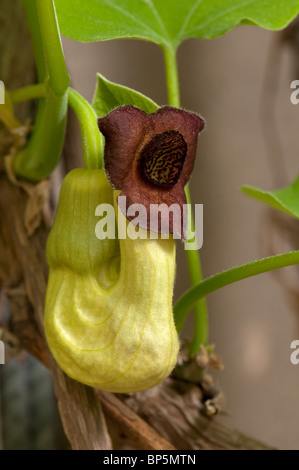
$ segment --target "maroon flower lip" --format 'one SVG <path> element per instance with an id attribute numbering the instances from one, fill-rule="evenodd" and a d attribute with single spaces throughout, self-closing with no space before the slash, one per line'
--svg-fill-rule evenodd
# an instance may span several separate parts
<path id="1" fill-rule="evenodd" d="M 105 138 L 104 166 L 107 177 L 113 188 L 121 191 L 120 196 L 126 196 L 126 209 L 133 204 L 141 204 L 146 208 L 147 216 L 142 224 L 138 219 L 138 225 L 145 230 L 154 229 L 150 225 L 150 219 L 151 207 L 160 206 L 158 227 L 154 230 L 162 234 L 165 230 L 162 220 L 163 210 L 169 215 L 169 224 L 167 224 L 167 232 L 176 234 L 186 240 L 187 223 L 183 206 L 186 202 L 184 187 L 188 181 L 193 168 L 196 152 L 198 133 L 203 130 L 205 123 L 201 117 L 194 113 L 169 106 L 162 107 L 152 114 L 147 114 L 140 109 L 130 105 L 126 105 L 116 108 L 104 117 L 98 119 L 98 126 Z M 127 218 L 134 223 L 134 217 L 126 214 Z M 179 212 L 176 217 L 175 211 Z"/>

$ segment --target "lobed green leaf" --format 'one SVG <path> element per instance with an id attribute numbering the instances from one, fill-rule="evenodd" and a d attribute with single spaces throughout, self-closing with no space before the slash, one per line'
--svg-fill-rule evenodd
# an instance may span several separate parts
<path id="1" fill-rule="evenodd" d="M 184 40 L 191 37 L 200 38 L 215 38 L 225 33 L 234 27 L 243 24 L 253 24 L 272 30 L 283 29 L 299 12 L 299 0 L 178 0 L 55 0 L 59 23 L 62 34 L 75 40 L 85 42 L 106 40 L 120 38 L 136 38 L 148 40 L 160 45 L 176 47 Z"/>

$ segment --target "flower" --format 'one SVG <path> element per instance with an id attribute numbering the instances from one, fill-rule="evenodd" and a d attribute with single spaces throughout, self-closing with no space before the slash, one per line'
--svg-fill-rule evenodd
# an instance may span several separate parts
<path id="1" fill-rule="evenodd" d="M 143 229 L 176 234 L 186 239 L 186 217 L 182 207 L 186 202 L 184 187 L 188 181 L 194 165 L 198 134 L 205 126 L 204 120 L 197 114 L 169 106 L 160 107 L 155 113 L 147 114 L 140 109 L 130 105 L 125 105 L 114 109 L 107 115 L 98 119 L 98 125 L 100 130 L 105 137 L 104 165 L 107 178 L 114 189 L 121 190 L 120 196 L 126 196 L 126 207 L 121 209 L 129 220 L 138 224 Z M 127 214 L 127 210 L 131 205 L 137 203 L 146 208 L 146 217 L 142 219 Z M 150 219 L 153 207 L 159 213 L 158 225 L 153 229 Z M 167 228 L 163 216 L 166 211 L 168 215 Z"/>
<path id="2" fill-rule="evenodd" d="M 47 258 L 49 265 L 49 274 L 45 307 L 44 325 L 47 342 L 55 359 L 64 372 L 74 379 L 95 388 L 116 393 L 128 393 L 141 391 L 156 386 L 170 374 L 177 361 L 179 346 L 178 335 L 174 321 L 172 304 L 175 275 L 175 240 L 132 239 L 100 238 L 95 237 L 94 219 L 97 206 L 114 204 L 114 194 L 103 170 L 89 169 L 76 169 L 69 172 L 63 182 L 54 223 L 47 244 Z M 124 221 L 124 215 L 120 212 L 117 216 Z"/>

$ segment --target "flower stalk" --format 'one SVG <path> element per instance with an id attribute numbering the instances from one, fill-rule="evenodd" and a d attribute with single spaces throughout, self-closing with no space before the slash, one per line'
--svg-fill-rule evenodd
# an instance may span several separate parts
<path id="1" fill-rule="evenodd" d="M 189 352 L 191 356 L 195 355 L 199 350 L 200 344 L 207 345 L 208 343 L 208 316 L 206 298 L 202 298 L 193 305 L 194 313 L 194 329 L 193 338 L 190 347 Z M 170 105 L 180 107 L 180 99 L 179 86 L 178 71 L 176 55 L 176 49 L 171 46 L 163 48 L 164 55 L 168 96 L 168 101 Z M 197 285 L 202 279 L 202 271 L 200 257 L 197 251 L 193 250 L 186 250 L 186 255 L 191 285 L 192 286 Z M 185 188 L 186 199 L 188 204 L 191 204 L 189 185 L 187 184 Z M 192 231 L 194 227 L 194 222 L 193 215 L 192 212 L 189 222 Z"/>
<path id="2" fill-rule="evenodd" d="M 103 154 L 104 140 L 102 134 L 99 133 L 97 123 L 97 116 L 95 111 L 92 107 L 78 92 L 71 88 L 69 90 L 68 101 L 70 106 L 75 113 L 79 122 L 83 148 L 83 153 L 84 167 L 87 169 L 98 169 L 103 167 Z"/>

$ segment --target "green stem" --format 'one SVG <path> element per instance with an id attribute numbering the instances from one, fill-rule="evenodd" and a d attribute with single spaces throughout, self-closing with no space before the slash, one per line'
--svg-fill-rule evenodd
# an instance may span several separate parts
<path id="1" fill-rule="evenodd" d="M 45 98 L 40 99 L 33 132 L 26 148 L 16 155 L 13 164 L 15 173 L 19 176 L 30 180 L 37 181 L 46 177 L 53 171 L 57 164 L 61 154 L 65 133 L 67 105 L 67 89 L 69 81 L 64 62 L 53 0 L 22 0 L 23 5 L 32 40 L 39 82 L 45 84 L 46 90 Z M 54 64 L 57 56 L 57 65 Z"/>
<path id="2" fill-rule="evenodd" d="M 46 60 L 43 48 L 43 44 L 41 38 L 40 27 L 37 8 L 36 0 L 22 0 L 22 3 L 26 18 L 27 23 L 30 31 L 33 49 L 38 76 L 38 82 L 44 82 L 47 78 L 48 74 Z"/>
<path id="3" fill-rule="evenodd" d="M 168 103 L 172 106 L 179 108 L 180 106 L 180 98 L 179 85 L 178 70 L 176 56 L 176 50 L 171 45 L 163 48 L 165 64 L 166 79 L 168 98 Z"/>
<path id="4" fill-rule="evenodd" d="M 49 78 L 49 85 L 53 92 L 58 96 L 64 95 L 70 84 L 70 79 L 67 70 L 64 58 L 60 35 L 59 32 L 55 8 L 53 0 L 36 0 L 36 4 L 39 22 L 41 39 L 43 46 L 46 59 Z"/>
<path id="5" fill-rule="evenodd" d="M 194 334 L 189 350 L 191 356 L 195 355 L 199 350 L 201 344 L 207 345 L 208 341 L 208 312 L 206 298 L 202 298 L 194 305 Z M 189 273 L 192 287 L 196 285 L 203 279 L 201 264 L 199 254 L 193 250 L 185 250 L 189 269 Z M 187 204 L 191 204 L 189 186 L 187 185 L 185 189 Z M 190 224 L 192 232 L 194 233 L 194 220 L 192 214 Z"/>
<path id="6" fill-rule="evenodd" d="M 180 107 L 179 81 L 178 76 L 178 70 L 176 58 L 176 50 L 173 46 L 169 46 L 163 48 L 165 62 L 166 78 L 169 104 L 176 107 Z M 206 300 L 203 298 L 194 304 L 194 334 L 192 342 L 190 346 L 190 355 L 195 355 L 198 351 L 201 344 L 207 345 L 208 339 L 208 324 L 207 305 Z M 195 250 L 186 250 L 186 256 L 187 260 L 191 286 L 197 285 L 202 279 L 202 272 L 200 258 L 198 252 Z M 191 204 L 189 186 L 188 184 L 185 188 L 186 199 L 188 204 Z M 192 212 L 189 223 L 192 230 L 194 230 L 194 220 Z"/>
<path id="7" fill-rule="evenodd" d="M 54 170 L 58 163 L 62 150 L 65 134 L 67 103 L 67 93 L 61 97 L 54 95 L 51 89 L 48 89 L 46 98 L 40 99 L 41 103 L 38 109 L 34 126 L 34 131 L 27 146 L 17 154 L 13 161 L 13 166 L 15 173 L 19 176 L 32 181 L 38 181 L 49 176 L 52 171 Z"/>
<path id="8" fill-rule="evenodd" d="M 244 265 L 238 266 L 212 276 L 202 281 L 197 285 L 188 290 L 179 300 L 174 307 L 174 313 L 177 330 L 181 331 L 188 313 L 200 299 L 220 288 L 241 280 L 267 272 L 288 266 L 299 264 L 299 250 L 270 257 L 251 262 Z"/>
<path id="9" fill-rule="evenodd" d="M 47 88 L 45 84 L 43 83 L 40 83 L 28 86 L 27 86 L 10 92 L 10 96 L 12 104 L 16 104 L 29 100 L 34 99 L 41 98 L 45 97 L 47 92 Z"/>
<path id="10" fill-rule="evenodd" d="M 82 139 L 84 164 L 85 168 L 90 169 L 103 168 L 103 150 L 104 144 L 102 134 L 99 132 L 97 124 L 97 115 L 94 109 L 78 92 L 71 88 L 68 89 L 68 103 L 73 110 L 77 117 L 79 122 Z M 27 100 L 45 97 L 47 94 L 47 87 L 43 84 L 37 84 L 18 89 L 10 93 L 9 96 L 13 105 Z"/>
<path id="11" fill-rule="evenodd" d="M 87 169 L 95 169 L 103 167 L 103 141 L 97 125 L 97 116 L 95 111 L 89 103 L 77 92 L 73 89 L 69 88 L 69 104 L 75 113 L 78 119 L 80 127 L 83 146 L 84 167 Z"/>

